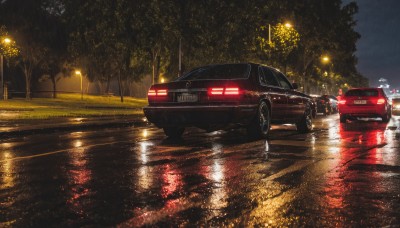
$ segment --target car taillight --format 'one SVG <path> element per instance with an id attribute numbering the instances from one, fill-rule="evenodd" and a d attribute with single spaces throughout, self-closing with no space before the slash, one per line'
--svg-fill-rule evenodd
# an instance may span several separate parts
<path id="1" fill-rule="evenodd" d="M 342 105 L 346 104 L 346 100 L 342 99 L 337 102 Z"/>
<path id="2" fill-rule="evenodd" d="M 165 89 L 160 89 L 162 90 L 157 90 L 157 96 L 166 96 L 167 94 L 167 90 Z"/>
<path id="3" fill-rule="evenodd" d="M 225 88 L 224 96 L 225 95 L 239 95 L 239 88 L 235 87 L 229 87 Z"/>
<path id="4" fill-rule="evenodd" d="M 150 89 L 148 92 L 148 97 L 156 97 L 167 96 L 167 90 L 165 89 L 153 90 L 155 89 Z"/>
<path id="5" fill-rule="evenodd" d="M 210 88 L 209 91 L 209 95 L 223 95 L 224 89 L 225 88 Z"/>
<path id="6" fill-rule="evenodd" d="M 228 87 L 224 88 L 220 87 L 213 87 L 208 89 L 208 95 L 212 96 L 216 96 L 227 95 L 225 96 L 239 95 L 240 93 L 240 91 L 238 87 Z"/>
<path id="7" fill-rule="evenodd" d="M 379 105 L 380 104 L 385 104 L 386 100 L 385 102 L 385 99 L 381 98 L 377 100 L 377 104 Z"/>
<path id="8" fill-rule="evenodd" d="M 156 90 L 150 90 L 149 89 L 148 94 L 149 97 L 156 96 Z"/>

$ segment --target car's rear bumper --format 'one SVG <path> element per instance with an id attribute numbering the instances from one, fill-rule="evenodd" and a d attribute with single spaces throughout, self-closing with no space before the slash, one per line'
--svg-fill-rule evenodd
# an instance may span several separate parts
<path id="1" fill-rule="evenodd" d="M 239 124 L 247 124 L 251 119 L 255 117 L 258 105 L 216 105 L 214 106 L 148 106 L 143 109 L 145 115 L 148 120 L 149 121 L 159 127 L 172 126 L 195 126 L 205 128 L 218 125 Z"/>
<path id="2" fill-rule="evenodd" d="M 339 108 L 339 112 L 342 116 L 343 115 L 358 117 L 381 117 L 386 114 L 387 114 L 388 110 L 384 105 L 377 105 L 373 106 L 340 106 Z"/>

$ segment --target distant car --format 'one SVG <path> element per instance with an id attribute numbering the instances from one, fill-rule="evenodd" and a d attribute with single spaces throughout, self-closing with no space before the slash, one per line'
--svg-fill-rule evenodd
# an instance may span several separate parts
<path id="1" fill-rule="evenodd" d="M 338 108 L 337 103 L 338 101 L 336 97 L 331 95 L 323 95 L 321 96 L 320 96 L 315 99 L 317 104 L 317 112 L 319 113 L 323 113 L 324 115 L 328 115 L 333 113 L 337 113 L 338 112 Z"/>
<path id="2" fill-rule="evenodd" d="M 297 85 L 290 83 L 284 74 L 271 67 L 250 63 L 209 65 L 196 68 L 172 82 L 152 85 L 148 93 L 148 106 L 144 108 L 144 114 L 150 122 L 163 129 L 166 135 L 170 137 L 180 137 L 186 127 L 193 126 L 209 131 L 224 129 L 234 127 L 245 127 L 250 136 L 261 138 L 266 138 L 269 132 L 271 123 L 295 123 L 299 132 L 308 132 L 312 130 L 312 121 L 316 113 L 315 105 L 310 96 L 296 91 Z"/>
<path id="3" fill-rule="evenodd" d="M 340 122 L 343 123 L 350 118 L 356 118 L 361 117 L 372 118 L 381 117 L 383 122 L 388 122 L 391 117 L 391 109 L 389 100 L 382 88 L 355 88 L 349 90 L 342 96 L 339 101 L 339 106 Z"/>
<path id="4" fill-rule="evenodd" d="M 392 114 L 395 115 L 400 115 L 400 97 L 394 97 L 396 98 L 392 98 Z"/>

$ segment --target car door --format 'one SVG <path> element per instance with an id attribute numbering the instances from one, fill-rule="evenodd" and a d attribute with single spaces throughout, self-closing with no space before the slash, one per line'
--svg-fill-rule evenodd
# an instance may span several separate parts
<path id="1" fill-rule="evenodd" d="M 284 89 L 280 86 L 278 81 L 271 69 L 267 67 L 260 67 L 259 70 L 260 84 L 265 92 L 269 95 L 271 103 L 271 119 L 274 121 L 278 121 L 286 118 L 287 97 Z"/>
<path id="2" fill-rule="evenodd" d="M 286 117 L 289 119 L 298 119 L 304 112 L 304 99 L 299 93 L 294 90 L 291 84 L 285 76 L 280 72 L 277 71 L 275 72 L 278 82 L 284 91 L 286 96 L 287 101 L 286 105 L 284 109 L 286 110 Z"/>

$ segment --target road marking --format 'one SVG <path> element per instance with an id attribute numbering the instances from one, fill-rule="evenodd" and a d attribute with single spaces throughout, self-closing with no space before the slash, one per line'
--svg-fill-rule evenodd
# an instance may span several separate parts
<path id="1" fill-rule="evenodd" d="M 26 156 L 22 156 L 18 157 L 10 158 L 2 160 L 0 160 L 0 163 L 3 163 L 11 161 L 16 161 L 34 158 L 57 154 L 66 152 L 70 152 L 72 150 L 80 148 L 85 149 L 97 146 L 101 146 L 115 144 L 125 142 L 133 142 L 131 141 L 117 141 L 119 142 L 114 142 L 98 144 L 94 144 L 85 146 L 77 147 L 66 149 L 55 151 L 38 154 Z"/>

